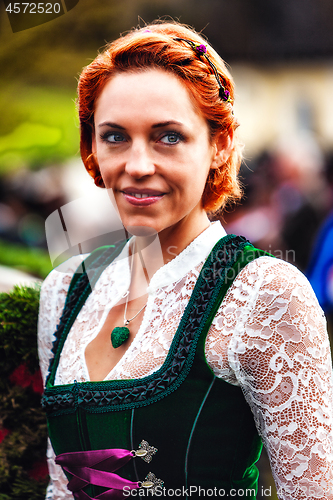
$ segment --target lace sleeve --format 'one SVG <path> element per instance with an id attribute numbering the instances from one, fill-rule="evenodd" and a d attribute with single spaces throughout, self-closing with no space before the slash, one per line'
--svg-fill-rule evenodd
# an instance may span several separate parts
<path id="1" fill-rule="evenodd" d="M 65 301 L 68 288 L 73 274 L 83 260 L 81 256 L 77 256 L 70 259 L 59 268 L 53 270 L 44 281 L 41 289 L 39 313 L 38 328 L 38 349 L 40 366 L 44 384 L 48 371 L 49 363 L 51 356 L 52 343 L 54 339 L 54 334 L 62 312 Z M 73 496 L 67 488 L 67 479 L 60 466 L 56 465 L 54 461 L 54 453 L 49 441 L 47 454 L 50 482 L 47 491 L 46 500 L 73 500 Z"/>
<path id="2" fill-rule="evenodd" d="M 44 281 L 41 288 L 38 325 L 38 350 L 40 366 L 44 383 L 48 372 L 49 362 L 51 355 L 52 343 L 54 339 L 54 334 L 62 312 L 66 298 L 68 288 L 74 273 L 86 255 L 73 257 L 51 272 Z"/>
<path id="3" fill-rule="evenodd" d="M 225 300 L 215 321 L 215 333 L 209 337 L 213 369 L 218 376 L 226 372 L 226 364 L 231 368 L 230 382 L 240 385 L 252 410 L 258 431 L 268 452 L 279 498 L 285 500 L 333 499 L 333 450 L 332 365 L 325 319 L 307 279 L 294 267 L 282 261 L 264 257 L 249 264 L 236 279 Z M 220 354 L 227 351 L 227 360 Z M 228 350 L 222 348 L 228 341 Z"/>

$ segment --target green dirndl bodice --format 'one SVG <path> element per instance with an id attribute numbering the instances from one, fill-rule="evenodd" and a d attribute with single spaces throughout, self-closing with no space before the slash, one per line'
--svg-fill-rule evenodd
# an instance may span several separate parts
<path id="1" fill-rule="evenodd" d="M 73 277 L 62 318 L 59 325 L 43 401 L 47 416 L 50 437 L 56 455 L 76 451 L 114 449 L 137 450 L 143 439 L 158 450 L 148 463 L 137 457 L 116 471 L 118 475 L 132 481 L 142 481 L 150 472 L 163 481 L 166 495 L 169 490 L 180 492 L 182 497 L 199 497 L 199 490 L 213 490 L 213 497 L 224 496 L 255 498 L 257 488 L 258 472 L 255 465 L 261 453 L 262 444 L 255 427 L 251 411 L 244 398 L 241 388 L 230 384 L 216 377 L 205 360 L 205 340 L 212 321 L 230 285 L 240 270 L 249 262 L 266 253 L 256 249 L 243 238 L 228 235 L 218 242 L 205 262 L 176 332 L 166 359 L 161 368 L 152 374 L 141 379 L 77 383 L 66 385 L 54 386 L 54 379 L 61 350 L 71 326 L 91 289 L 89 284 L 96 281 L 105 267 L 120 253 L 120 249 L 103 248 L 92 254 L 85 263 L 85 273 Z M 95 497 L 106 489 L 89 485 L 83 489 L 87 494 Z"/>

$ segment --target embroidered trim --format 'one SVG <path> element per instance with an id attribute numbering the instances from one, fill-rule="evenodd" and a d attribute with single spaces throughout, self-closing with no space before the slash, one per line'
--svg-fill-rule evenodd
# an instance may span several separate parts
<path id="1" fill-rule="evenodd" d="M 89 412 L 94 413 L 109 411 L 116 411 L 146 406 L 163 398 L 178 388 L 186 378 L 192 366 L 198 340 L 215 306 L 220 291 L 226 283 L 228 270 L 234 265 L 247 245 L 253 253 L 256 249 L 244 238 L 239 236 L 227 235 L 216 244 L 205 263 L 203 267 L 174 337 L 167 357 L 161 368 L 154 373 L 141 379 L 129 380 L 76 383 L 63 386 L 47 386 L 42 400 L 42 404 L 48 415 L 54 416 L 74 412 L 78 406 Z M 75 289 L 75 298 L 69 300 L 65 307 L 72 310 L 62 313 L 71 319 L 78 308 L 75 302 L 84 286 L 79 283 Z M 69 318 L 63 330 L 61 342 L 58 341 L 57 360 L 59 359 L 61 349 L 72 323 Z M 57 369 L 54 361 L 53 372 Z M 99 259 L 105 258 L 104 252 Z"/>

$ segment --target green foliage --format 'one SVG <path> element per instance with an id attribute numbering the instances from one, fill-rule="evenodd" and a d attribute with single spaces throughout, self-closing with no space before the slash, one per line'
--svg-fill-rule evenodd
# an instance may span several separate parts
<path id="1" fill-rule="evenodd" d="M 0 239 L 0 265 L 11 267 L 22 270 L 42 279 L 46 277 L 52 269 L 52 265 L 47 251 L 42 249 L 30 247 L 26 247 L 22 245 L 9 243 Z"/>
<path id="2" fill-rule="evenodd" d="M 48 479 L 45 456 L 46 448 L 47 433 L 45 416 L 40 405 L 40 398 L 42 391 L 42 384 L 38 366 L 37 347 L 37 325 L 39 301 L 39 289 L 26 287 L 15 287 L 11 293 L 0 293 L 0 382 L 1 404 L 0 429 L 0 500 L 42 500 L 45 496 L 45 490 Z"/>
<path id="3" fill-rule="evenodd" d="M 39 292 L 38 288 L 16 286 L 11 293 L 0 293 L 0 349 L 3 351 L 1 357 L 1 374 L 10 374 L 8 371 L 24 362 L 34 370 L 38 370 L 38 364 L 36 347 L 37 337 L 37 322 L 39 298 Z M 0 379 L 0 389 L 4 388 L 2 379 Z"/>
<path id="4" fill-rule="evenodd" d="M 79 137 L 75 106 L 75 93 L 64 90 L 50 88 L 26 87 L 14 86 L 10 88 L 2 88 L 0 102 L 0 111 L 2 118 L 0 128 L 0 173 L 6 173 L 27 166 L 36 168 L 57 162 L 61 163 L 78 152 Z"/>

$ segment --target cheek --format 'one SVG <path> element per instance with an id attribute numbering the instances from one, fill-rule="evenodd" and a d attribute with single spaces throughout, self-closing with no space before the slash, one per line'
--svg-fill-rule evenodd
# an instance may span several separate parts
<path id="1" fill-rule="evenodd" d="M 186 175 L 182 175 L 181 179 L 179 181 L 179 185 L 181 186 L 180 195 L 180 202 L 181 206 L 193 207 L 199 203 L 202 198 L 203 193 L 205 188 L 207 177 L 205 170 L 201 167 L 202 168 L 191 168 L 191 165 Z"/>
<path id="2" fill-rule="evenodd" d="M 186 174 L 184 177 L 184 181 L 195 193 L 202 193 L 206 184 L 207 178 L 209 174 L 211 165 L 211 161 L 210 157 L 206 154 L 201 154 L 200 156 L 200 151 L 196 158 L 193 154 L 192 159 L 187 165 Z"/>
<path id="3" fill-rule="evenodd" d="M 101 174 L 104 180 L 111 180 L 114 176 L 116 173 L 116 164 L 114 160 L 108 155 L 106 155 L 100 152 L 99 155 L 97 151 L 97 159 L 99 166 Z"/>

